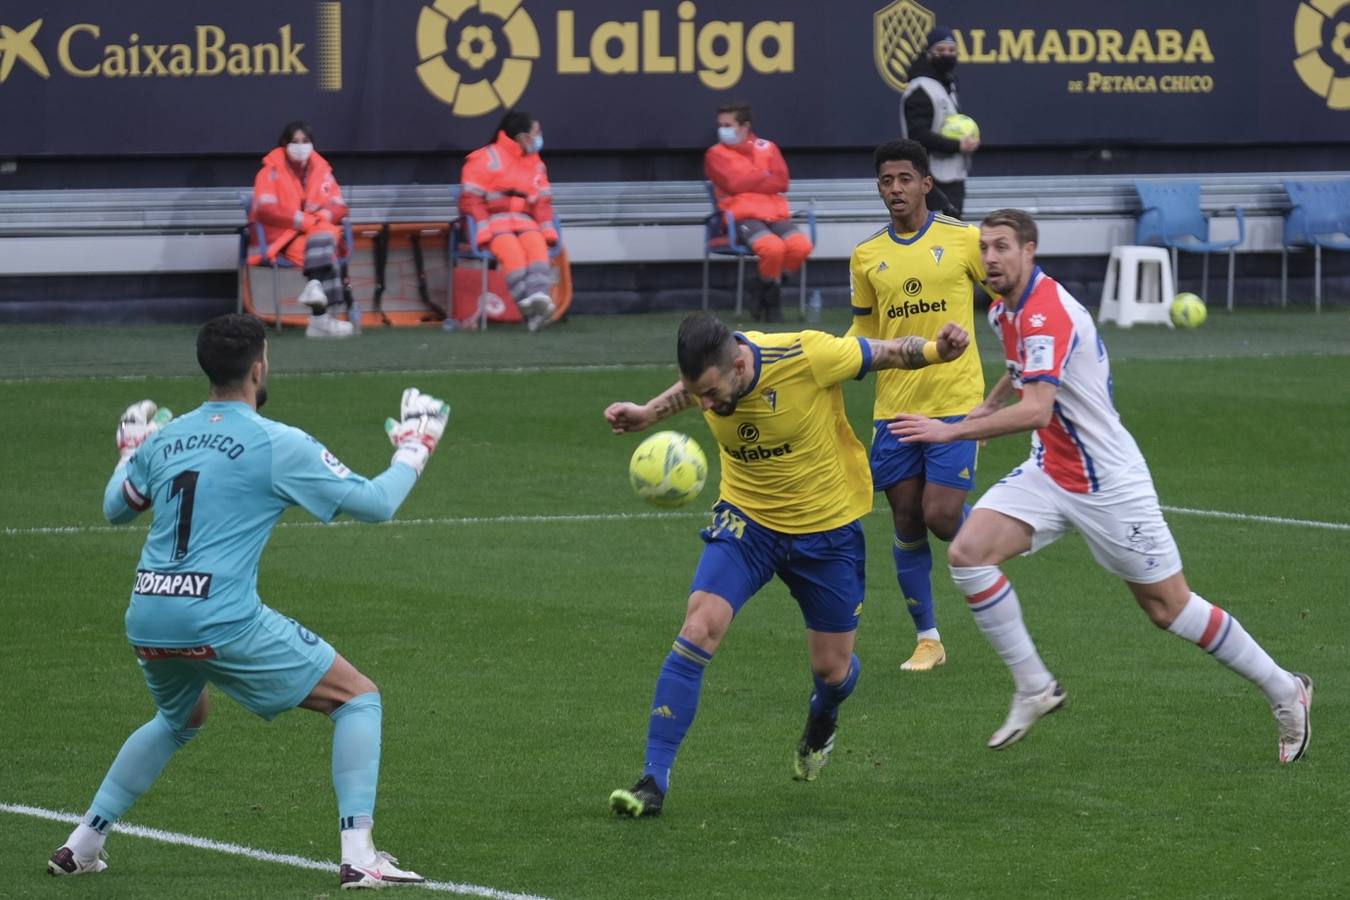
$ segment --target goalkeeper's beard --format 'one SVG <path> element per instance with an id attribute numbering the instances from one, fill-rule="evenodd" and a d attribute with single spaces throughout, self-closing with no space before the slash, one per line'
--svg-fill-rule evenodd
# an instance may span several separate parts
<path id="1" fill-rule="evenodd" d="M 268 391 L 266 385 L 260 385 L 257 390 L 255 397 L 255 410 L 260 410 L 266 404 L 268 397 Z"/>

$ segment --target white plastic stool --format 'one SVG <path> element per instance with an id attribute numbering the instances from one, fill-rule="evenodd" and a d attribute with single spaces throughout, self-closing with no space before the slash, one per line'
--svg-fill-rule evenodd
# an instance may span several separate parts
<path id="1" fill-rule="evenodd" d="M 1170 256 L 1165 248 L 1146 246 L 1126 245 L 1112 248 L 1103 286 L 1098 318 L 1099 322 L 1114 321 L 1124 329 L 1138 323 L 1163 324 L 1170 328 L 1174 327 L 1170 317 L 1170 302 L 1176 294 Z"/>

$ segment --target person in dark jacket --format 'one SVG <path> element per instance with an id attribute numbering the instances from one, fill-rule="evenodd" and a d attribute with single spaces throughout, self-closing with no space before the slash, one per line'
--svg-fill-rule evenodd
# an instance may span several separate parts
<path id="1" fill-rule="evenodd" d="M 960 114 L 954 70 L 957 63 L 957 47 L 951 29 L 940 26 L 930 31 L 927 50 L 915 63 L 902 102 L 901 114 L 902 136 L 916 140 L 928 151 L 932 173 L 938 193 L 947 200 L 946 209 L 938 209 L 957 218 L 962 217 L 965 195 L 965 180 L 969 170 L 970 157 L 979 147 L 979 137 L 969 137 L 958 140 L 941 135 L 942 123 L 951 116 Z M 937 199 L 930 196 L 930 205 Z"/>

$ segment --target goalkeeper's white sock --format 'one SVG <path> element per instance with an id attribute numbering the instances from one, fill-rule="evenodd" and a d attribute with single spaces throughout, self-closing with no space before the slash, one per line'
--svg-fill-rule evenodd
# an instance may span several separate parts
<path id="1" fill-rule="evenodd" d="M 72 832 L 66 841 L 65 846 L 69 847 L 74 855 L 79 860 L 86 861 L 98 857 L 103 848 L 106 838 L 106 833 L 98 831 L 82 821 Z"/>
<path id="2" fill-rule="evenodd" d="M 367 866 L 373 864 L 376 859 L 376 851 L 374 846 L 371 826 L 344 829 L 340 832 L 341 854 L 342 862 L 350 864 Z"/>

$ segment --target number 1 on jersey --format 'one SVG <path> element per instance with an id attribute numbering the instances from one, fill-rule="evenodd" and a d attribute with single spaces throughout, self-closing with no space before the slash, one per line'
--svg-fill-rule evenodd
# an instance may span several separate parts
<path id="1" fill-rule="evenodd" d="M 187 554 L 191 532 L 195 493 L 199 472 L 192 470 L 185 470 L 177 475 L 171 483 L 168 499 L 181 495 L 178 512 L 175 547 L 173 557 L 175 561 L 183 559 Z"/>

